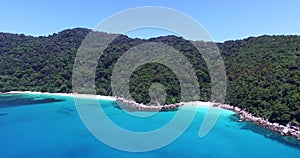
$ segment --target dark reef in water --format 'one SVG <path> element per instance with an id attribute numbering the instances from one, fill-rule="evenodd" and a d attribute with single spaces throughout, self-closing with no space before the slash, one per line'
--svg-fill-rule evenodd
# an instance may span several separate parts
<path id="1" fill-rule="evenodd" d="M 51 103 L 66 101 L 62 99 L 52 98 L 47 96 L 47 97 L 44 96 L 38 99 L 35 99 L 34 97 L 24 94 L 8 94 L 10 95 L 5 94 L 1 96 L 0 97 L 0 108 L 12 107 L 19 106 L 26 106 L 38 104 Z"/>
<path id="2" fill-rule="evenodd" d="M 71 113 L 75 112 L 75 109 L 66 107 L 62 107 L 64 108 L 61 108 L 57 111 L 60 113 L 68 115 L 73 114 Z"/>
<path id="3" fill-rule="evenodd" d="M 8 115 L 8 113 L 0 113 L 0 116 L 4 116 Z"/>
<path id="4" fill-rule="evenodd" d="M 250 130 L 255 133 L 257 133 L 266 137 L 287 145 L 292 146 L 290 147 L 295 147 L 300 149 L 300 141 L 295 138 L 296 137 L 290 136 L 283 136 L 279 133 L 271 130 L 267 128 L 265 128 L 252 122 L 241 122 L 239 120 L 239 116 L 235 114 L 234 114 L 229 118 L 234 122 L 239 122 L 243 125 L 241 128 L 242 129 L 246 130 Z"/>

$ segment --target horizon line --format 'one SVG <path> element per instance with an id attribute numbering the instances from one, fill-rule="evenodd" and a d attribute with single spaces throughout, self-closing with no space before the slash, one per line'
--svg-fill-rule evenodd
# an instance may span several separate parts
<path id="1" fill-rule="evenodd" d="M 53 31 L 52 33 L 44 34 L 33 34 L 22 32 L 3 31 L 0 31 L 0 33 L 5 33 L 9 34 L 22 35 L 34 37 L 47 37 L 52 36 L 59 33 L 67 30 L 80 29 L 87 29 L 92 31 L 96 31 L 92 29 L 86 27 L 82 27 L 78 26 L 80 27 L 65 28 L 57 31 Z M 229 41 L 235 41 L 244 40 L 250 38 L 256 38 L 264 36 L 300 36 L 300 34 L 266 34 L 268 33 L 264 34 L 251 35 L 239 38 L 233 39 L 227 39 L 219 41 L 212 38 L 212 41 L 206 41 L 204 42 L 208 42 L 223 43 Z M 181 37 L 187 40 L 194 41 L 204 41 L 202 40 L 193 40 L 187 39 L 179 35 L 173 34 L 169 33 L 171 34 L 166 34 L 150 36 L 147 37 L 135 36 L 130 35 L 126 34 L 121 34 L 119 35 L 124 35 L 130 38 L 135 38 L 144 40 L 148 40 L 152 38 L 157 38 L 161 37 L 172 36 Z M 97 31 L 100 32 L 101 32 L 109 34 L 120 34 L 118 33 L 107 32 L 101 31 Z"/>

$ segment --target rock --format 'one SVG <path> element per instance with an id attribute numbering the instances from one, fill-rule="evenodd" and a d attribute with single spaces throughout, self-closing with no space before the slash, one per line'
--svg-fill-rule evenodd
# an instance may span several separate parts
<path id="1" fill-rule="evenodd" d="M 241 109 L 237 107 L 234 107 L 234 111 L 239 112 Z"/>
<path id="2" fill-rule="evenodd" d="M 289 131 L 290 130 L 286 127 L 284 127 L 284 129 L 282 131 L 286 136 L 287 134 Z"/>
<path id="3" fill-rule="evenodd" d="M 177 110 L 180 104 L 174 105 L 176 104 L 165 105 L 161 105 L 158 103 L 154 105 L 149 105 L 149 106 L 142 104 L 137 103 L 133 100 L 127 100 L 124 98 L 119 97 L 116 101 L 116 102 L 119 106 L 121 108 L 128 111 L 147 111 L 151 112 L 156 111 L 171 111 Z"/>

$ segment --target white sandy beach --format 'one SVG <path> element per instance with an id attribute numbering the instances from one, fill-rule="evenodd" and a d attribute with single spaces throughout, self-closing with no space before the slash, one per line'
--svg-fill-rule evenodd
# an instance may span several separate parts
<path id="1" fill-rule="evenodd" d="M 11 94 L 15 93 L 18 94 L 22 93 L 29 94 L 44 94 L 51 95 L 64 96 L 68 96 L 81 98 L 92 99 L 99 99 L 110 100 L 115 101 L 116 99 L 115 97 L 109 96 L 96 95 L 86 94 L 68 93 L 54 93 L 44 92 L 26 91 L 12 91 L 8 92 L 5 93 L 9 93 Z M 215 104 L 211 102 L 193 101 L 191 102 L 181 102 L 179 103 L 184 105 L 182 106 L 204 106 L 211 107 Z"/>
<path id="2" fill-rule="evenodd" d="M 81 98 L 92 99 L 96 99 L 113 100 L 117 100 L 114 97 L 110 96 L 93 95 L 88 94 L 84 94 L 70 93 L 57 93 L 41 92 L 25 91 L 11 91 L 6 93 L 13 94 L 18 94 L 22 93 L 27 94 L 45 94 L 49 95 L 64 96 L 70 96 L 76 98 L 76 97 Z"/>
<path id="3" fill-rule="evenodd" d="M 85 94 L 69 93 L 53 93 L 45 92 L 27 91 L 12 91 L 8 92 L 5 92 L 11 94 L 15 93 L 18 94 L 22 93 L 29 94 L 45 94 L 49 95 L 64 96 L 68 96 L 80 98 L 93 99 L 99 99 L 115 101 L 116 99 L 115 97 L 111 96 L 93 95 L 89 94 Z M 184 105 L 182 106 L 202 106 L 213 107 L 214 103 L 212 102 L 193 101 L 192 101 L 190 102 L 181 102 L 179 103 Z"/>
<path id="4" fill-rule="evenodd" d="M 184 105 L 182 106 L 202 106 L 213 107 L 214 103 L 210 102 L 195 101 L 191 101 L 193 102 L 182 102 L 180 103 Z"/>

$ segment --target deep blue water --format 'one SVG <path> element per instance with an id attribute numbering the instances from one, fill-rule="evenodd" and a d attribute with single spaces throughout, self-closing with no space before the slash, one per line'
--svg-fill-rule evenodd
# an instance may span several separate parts
<path id="1" fill-rule="evenodd" d="M 300 157 L 300 147 L 295 140 L 289 137 L 283 137 L 251 123 L 244 123 L 237 122 L 237 118 L 232 111 L 223 110 L 221 115 L 217 123 L 209 134 L 203 138 L 198 137 L 199 128 L 207 111 L 205 107 L 198 108 L 197 114 L 190 127 L 175 141 L 167 146 L 157 150 L 143 153 L 137 153 L 121 151 L 110 147 L 97 140 L 86 128 L 82 122 L 78 114 L 72 97 L 48 95 L 28 94 L 0 94 L 0 158 L 7 158 L 25 157 L 36 158 L 54 158 L 59 157 L 64 158 L 68 157 L 72 158 L 93 157 L 152 157 L 188 157 L 219 158 L 223 157 L 234 158 L 256 158 L 266 157 L 287 158 Z M 137 131 L 149 131 L 160 127 L 172 119 L 176 112 L 161 112 L 149 118 L 136 118 L 115 107 L 114 101 L 103 100 L 99 100 L 100 104 L 111 120 L 120 126 L 127 129 Z M 137 140 L 136 144 L 141 143 Z M 182 107 L 185 108 L 193 108 L 191 107 Z M 187 109 L 178 109 L 181 110 L 189 110 Z"/>

